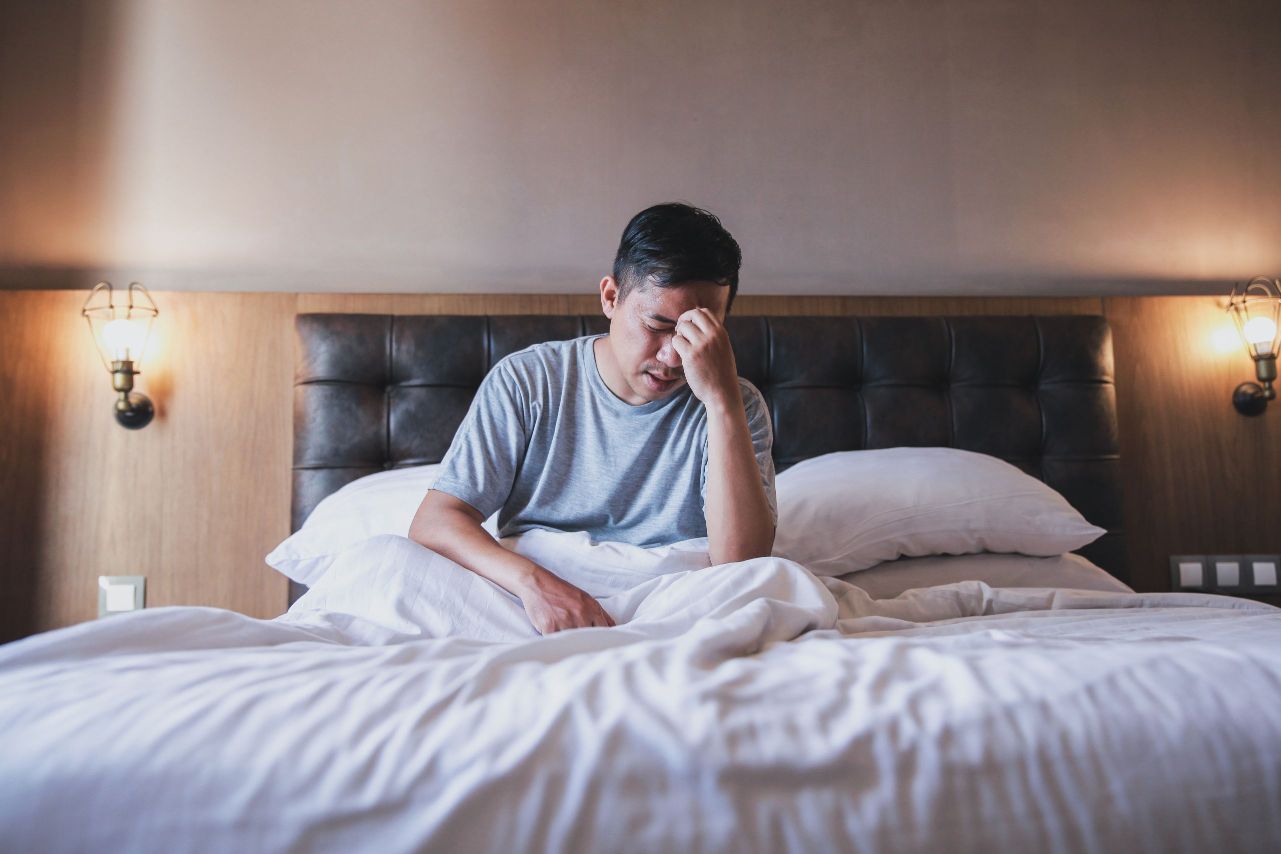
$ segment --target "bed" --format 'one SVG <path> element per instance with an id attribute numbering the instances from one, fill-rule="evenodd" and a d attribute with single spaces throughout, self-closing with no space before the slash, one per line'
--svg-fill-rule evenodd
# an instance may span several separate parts
<path id="1" fill-rule="evenodd" d="M 498 359 L 531 343 L 604 331 L 599 317 L 298 316 L 293 537 L 321 528 L 322 507 L 356 499 L 336 520 L 368 508 L 371 528 L 331 552 L 310 588 L 291 582 L 289 613 L 269 622 L 211 608 L 158 608 L 50 632 L 0 647 L 0 829 L 5 850 L 536 851 L 1265 851 L 1281 844 L 1281 610 L 1210 594 L 1128 593 L 1110 333 L 1101 317 L 730 318 L 739 372 L 763 391 L 772 412 L 780 486 L 839 470 L 825 460 L 913 459 L 928 477 L 931 455 L 949 451 L 1041 484 L 1096 529 L 1087 544 L 1038 557 L 990 554 L 944 557 L 938 540 L 840 576 L 782 557 L 653 574 L 608 594 L 619 627 L 536 637 L 503 591 L 377 525 L 392 515 L 360 489 L 405 489 L 442 457 L 481 378 Z M 1034 583 L 1043 560 L 1087 564 L 1113 587 L 979 581 L 1000 561 L 1022 565 Z M 592 568 L 637 557 L 549 533 L 519 546 Z M 959 569 L 954 581 L 893 591 L 893 578 L 938 579 L 933 562 Z M 653 560 L 687 560 L 678 548 Z"/>
<path id="2" fill-rule="evenodd" d="M 1099 316 L 987 317 L 730 317 L 727 322 L 739 372 L 765 394 L 775 431 L 774 460 L 780 473 L 799 461 L 836 451 L 897 446 L 948 446 L 986 453 L 1009 461 L 1055 488 L 1107 533 L 1081 552 L 1122 580 L 1127 581 L 1110 329 Z M 321 500 L 351 480 L 386 469 L 438 462 L 443 456 L 481 379 L 498 359 L 534 343 L 607 332 L 607 321 L 601 316 L 418 316 L 303 314 L 298 319 L 292 523 L 296 531 Z M 303 592 L 295 584 L 290 601 Z"/>

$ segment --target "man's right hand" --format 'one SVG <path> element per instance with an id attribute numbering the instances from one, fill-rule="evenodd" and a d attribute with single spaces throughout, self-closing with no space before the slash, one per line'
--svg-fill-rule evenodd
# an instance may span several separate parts
<path id="1" fill-rule="evenodd" d="M 532 625 L 542 634 L 573 628 L 615 626 L 614 621 L 591 596 L 526 558 L 506 549 L 482 528 L 483 515 L 469 504 L 446 493 L 430 489 L 410 526 L 409 535 L 411 539 L 493 582 L 519 598 Z"/>
<path id="2" fill-rule="evenodd" d="M 579 588 L 540 568 L 517 593 L 532 624 L 539 633 L 544 635 L 567 629 L 590 627 L 611 627 L 615 625 L 614 621 L 595 599 Z"/>

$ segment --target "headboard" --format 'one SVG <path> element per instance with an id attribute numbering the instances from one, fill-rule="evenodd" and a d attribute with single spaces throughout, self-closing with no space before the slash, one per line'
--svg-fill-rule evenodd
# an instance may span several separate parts
<path id="1" fill-rule="evenodd" d="M 1104 318 L 1096 316 L 830 317 L 732 316 L 727 321 L 739 372 L 760 389 L 769 405 L 775 432 L 774 455 L 779 472 L 800 460 L 833 451 L 898 446 L 949 446 L 986 453 L 1007 460 L 1059 491 L 1090 521 L 1108 533 L 1079 552 L 1123 581 L 1129 578 L 1125 560 L 1111 332 Z M 404 316 L 357 314 L 302 314 L 297 317 L 297 367 L 294 398 L 292 529 L 297 530 L 318 501 L 353 479 L 386 469 L 441 461 L 483 377 L 498 359 L 534 343 L 608 331 L 602 316 Z M 304 590 L 291 582 L 290 602 Z"/>

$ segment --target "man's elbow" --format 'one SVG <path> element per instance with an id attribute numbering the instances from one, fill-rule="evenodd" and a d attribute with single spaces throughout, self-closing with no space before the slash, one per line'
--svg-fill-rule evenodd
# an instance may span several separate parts
<path id="1" fill-rule="evenodd" d="M 772 525 L 767 532 L 761 536 L 740 542 L 728 544 L 723 548 L 713 548 L 709 550 L 709 555 L 712 565 L 739 562 L 759 558 L 771 556 L 775 533 Z"/>
<path id="2" fill-rule="evenodd" d="M 413 541 L 427 548 L 434 549 L 438 542 L 438 527 L 429 520 L 420 521 L 416 517 L 409 527 L 408 538 Z"/>
<path id="3" fill-rule="evenodd" d="M 429 490 L 410 524 L 408 535 L 410 539 L 441 554 L 446 554 L 457 549 L 465 542 L 472 530 L 479 532 L 482 527 L 483 518 L 480 513 L 459 499 L 436 490 Z"/>
<path id="4" fill-rule="evenodd" d="M 408 532 L 408 538 L 430 549 L 437 550 L 447 538 L 449 527 L 447 523 L 448 509 L 440 506 L 430 491 L 412 520 Z"/>
<path id="5" fill-rule="evenodd" d="M 437 527 L 429 522 L 420 523 L 416 520 L 410 526 L 407 536 L 412 541 L 431 550 L 439 552 L 440 548 L 440 540 Z"/>

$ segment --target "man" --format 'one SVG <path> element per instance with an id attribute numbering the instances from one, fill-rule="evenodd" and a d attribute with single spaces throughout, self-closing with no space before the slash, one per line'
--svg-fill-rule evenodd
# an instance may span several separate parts
<path id="1" fill-rule="evenodd" d="M 771 428 L 765 403 L 755 387 L 737 376 L 733 352 L 723 324 L 736 293 L 741 256 L 739 246 L 714 215 L 686 204 L 656 205 L 634 216 L 624 231 L 611 274 L 599 282 L 601 306 L 611 325 L 606 335 L 536 345 L 502 359 L 485 378 L 443 462 L 441 475 L 420 506 L 409 531 L 412 539 L 501 586 L 520 599 L 533 626 L 542 634 L 572 628 L 614 625 L 612 618 L 590 595 L 529 560 L 506 549 L 480 527 L 496 510 L 502 536 L 533 528 L 588 532 L 592 538 L 652 546 L 707 536 L 712 565 L 770 555 L 776 518 Z"/>

